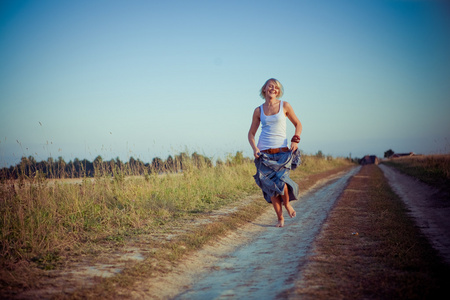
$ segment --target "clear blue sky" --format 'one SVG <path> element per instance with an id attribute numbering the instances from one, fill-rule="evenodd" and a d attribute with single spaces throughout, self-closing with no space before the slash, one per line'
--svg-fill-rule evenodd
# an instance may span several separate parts
<path id="1" fill-rule="evenodd" d="M 304 127 L 300 147 L 304 152 L 314 154 L 319 150 L 328 155 L 361 157 L 366 154 L 382 155 L 390 148 L 396 152 L 437 153 L 450 152 L 450 5 L 443 1 L 372 0 L 250 1 L 17 1 L 0 2 L 0 167 L 17 163 L 22 156 L 33 156 L 39 161 L 62 156 L 67 162 L 76 158 L 93 160 L 98 154 L 107 159 L 119 157 L 125 161 L 131 156 L 149 163 L 154 156 L 164 158 L 184 151 L 200 153 L 215 159 L 237 151 L 253 156 L 246 137 L 254 108 L 263 103 L 258 91 L 267 78 L 276 77 L 285 87 L 284 100 L 291 103 Z M 293 126 L 289 126 L 288 135 L 293 135 Z"/>

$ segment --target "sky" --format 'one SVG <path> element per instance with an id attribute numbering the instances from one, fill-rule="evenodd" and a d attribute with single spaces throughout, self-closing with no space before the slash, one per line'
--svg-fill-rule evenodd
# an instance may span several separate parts
<path id="1" fill-rule="evenodd" d="M 91 1 L 2 1 L 0 5 L 0 167 L 16 164 L 22 156 L 32 156 L 38 161 L 61 157 L 67 162 L 76 158 L 92 160 L 99 155 L 105 160 L 118 157 L 125 162 L 131 157 L 150 163 L 154 157 L 166 158 L 183 152 L 202 154 L 215 160 L 240 151 L 252 158 L 252 152 L 247 137 L 254 109 L 263 103 L 258 91 L 267 79 L 276 78 L 285 86 L 283 100 L 290 103 L 303 126 L 299 147 L 304 153 L 359 157 L 369 154 L 383 157 L 385 151 L 431 154 L 450 153 L 450 6 L 447 1 L 389 0 L 203 1 Z M 288 122 L 288 138 L 294 134 L 294 127 Z"/>

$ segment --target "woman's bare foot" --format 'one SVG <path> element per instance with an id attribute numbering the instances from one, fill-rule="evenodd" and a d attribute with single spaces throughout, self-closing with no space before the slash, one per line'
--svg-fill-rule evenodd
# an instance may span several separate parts
<path id="1" fill-rule="evenodd" d="M 289 203 L 285 205 L 285 206 L 290 217 L 293 218 L 296 216 L 296 212 L 290 204 Z"/>
<path id="2" fill-rule="evenodd" d="M 284 227 L 284 219 L 282 220 L 278 220 L 278 222 L 276 226 L 277 227 Z"/>

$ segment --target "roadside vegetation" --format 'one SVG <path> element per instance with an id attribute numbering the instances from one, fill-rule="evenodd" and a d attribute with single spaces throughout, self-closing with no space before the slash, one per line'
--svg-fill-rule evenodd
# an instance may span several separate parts
<path id="1" fill-rule="evenodd" d="M 56 177 L 35 169 L 26 169 L 26 165 L 19 166 L 17 176 L 3 177 L 0 186 L 0 255 L 1 259 L 0 290 L 34 288 L 45 270 L 59 269 L 70 257 L 94 255 L 111 247 L 125 244 L 128 240 L 144 235 L 149 235 L 163 228 L 167 233 L 171 226 L 178 226 L 184 220 L 199 218 L 209 212 L 234 203 L 255 194 L 259 191 L 253 179 L 255 169 L 252 159 L 244 158 L 240 151 L 223 161 L 219 161 L 214 165 L 207 158 L 197 155 L 183 155 L 176 168 L 168 169 L 138 169 L 138 175 L 132 164 L 113 165 L 106 163 L 94 164 L 94 173 L 85 174 L 76 183 L 48 179 Z M 163 246 L 165 251 L 153 253 L 160 260 L 176 261 L 187 251 L 199 248 L 210 239 L 257 217 L 267 206 L 264 201 L 257 201 L 236 213 L 182 235 Z M 291 175 L 298 180 L 310 175 L 350 166 L 352 162 L 346 159 L 309 155 L 303 155 L 303 164 Z M 136 274 L 149 276 L 155 270 L 144 262 L 119 274 L 123 285 L 135 281 Z M 71 177 L 61 171 L 56 178 Z M 105 284 L 111 284 L 116 279 L 109 279 Z"/>
<path id="2" fill-rule="evenodd" d="M 450 194 L 450 155 L 417 155 L 419 156 L 414 156 L 398 158 L 386 160 L 382 163 L 396 168 L 406 174 L 417 178 L 425 183 L 439 188 Z"/>

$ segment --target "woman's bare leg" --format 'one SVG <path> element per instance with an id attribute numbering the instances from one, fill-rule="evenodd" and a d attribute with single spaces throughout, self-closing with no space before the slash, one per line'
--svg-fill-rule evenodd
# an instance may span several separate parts
<path id="1" fill-rule="evenodd" d="M 275 196 L 277 197 L 271 197 L 271 201 L 273 205 L 275 211 L 277 215 L 278 221 L 276 227 L 284 227 L 284 219 L 282 213 L 282 200 L 280 196 Z"/>
<path id="2" fill-rule="evenodd" d="M 291 205 L 289 201 L 289 194 L 287 184 L 285 184 L 284 189 L 284 195 L 281 195 L 282 200 L 284 205 L 285 206 L 290 217 L 293 218 L 296 216 L 296 212 Z"/>

